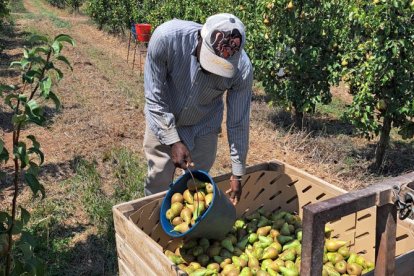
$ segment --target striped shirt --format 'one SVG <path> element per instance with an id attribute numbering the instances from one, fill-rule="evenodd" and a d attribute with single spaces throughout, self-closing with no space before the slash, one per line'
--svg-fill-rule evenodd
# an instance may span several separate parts
<path id="1" fill-rule="evenodd" d="M 153 33 L 148 46 L 144 72 L 144 82 L 146 102 L 145 111 L 147 123 L 162 144 L 170 145 L 181 140 L 191 151 L 194 147 L 194 138 L 208 134 L 220 132 L 224 109 L 223 94 L 227 91 L 226 103 L 227 111 L 227 129 L 232 165 L 232 171 L 234 175 L 245 175 L 245 163 L 247 155 L 249 140 L 249 123 L 253 73 L 251 63 L 246 53 L 242 52 L 236 73 L 233 78 L 225 78 L 202 70 L 196 56 L 196 48 L 198 41 L 198 33 L 203 25 L 193 22 L 174 19 L 159 26 Z"/>

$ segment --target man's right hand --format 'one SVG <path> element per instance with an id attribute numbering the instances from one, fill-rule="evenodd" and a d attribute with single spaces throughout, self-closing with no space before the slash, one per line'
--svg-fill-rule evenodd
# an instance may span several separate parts
<path id="1" fill-rule="evenodd" d="M 171 152 L 172 159 L 173 164 L 174 162 L 175 167 L 186 169 L 193 164 L 192 163 L 192 162 L 189 150 L 185 144 L 181 142 L 177 142 L 171 145 L 171 149 L 172 153 Z"/>

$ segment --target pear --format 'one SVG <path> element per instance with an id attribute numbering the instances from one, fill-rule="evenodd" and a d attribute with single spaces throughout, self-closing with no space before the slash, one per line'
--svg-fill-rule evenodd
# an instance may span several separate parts
<path id="1" fill-rule="evenodd" d="M 204 251 L 203 247 L 202 247 L 198 245 L 196 246 L 191 250 L 193 250 L 192 252 L 193 256 L 197 257 L 198 256 L 204 253 Z"/>
<path id="2" fill-rule="evenodd" d="M 195 247 L 197 245 L 197 241 L 193 239 L 188 241 L 184 243 L 183 242 L 182 248 L 185 249 L 189 249 Z"/>
<path id="3" fill-rule="evenodd" d="M 244 250 L 246 247 L 249 241 L 249 236 L 246 236 L 242 238 L 236 245 L 239 249 Z"/>
<path id="4" fill-rule="evenodd" d="M 206 250 L 208 256 L 212 258 L 215 256 L 219 255 L 220 253 L 221 247 L 219 246 L 212 246 L 208 248 L 207 251 Z"/>
<path id="5" fill-rule="evenodd" d="M 285 262 L 285 267 L 290 269 L 295 268 L 296 268 L 295 263 L 293 261 L 289 260 L 288 260 L 286 261 Z"/>
<path id="6" fill-rule="evenodd" d="M 281 266 L 280 268 L 280 272 L 281 272 L 283 276 L 299 276 L 299 271 L 297 269 L 293 268 L 288 268 Z"/>
<path id="7" fill-rule="evenodd" d="M 280 236 L 280 232 L 279 231 L 275 229 L 271 229 L 269 233 L 269 234 L 274 240 L 279 234 Z"/>
<path id="8" fill-rule="evenodd" d="M 249 255 L 248 267 L 253 268 L 253 267 L 257 267 L 258 269 L 259 265 L 259 260 L 255 257 L 251 255 L 250 257 Z"/>
<path id="9" fill-rule="evenodd" d="M 351 252 L 347 260 L 347 263 L 352 264 L 350 263 L 355 263 L 358 256 L 357 254 L 352 252 L 352 254 Z"/>
<path id="10" fill-rule="evenodd" d="M 258 259 L 260 260 L 263 254 L 264 250 L 263 248 L 259 247 L 255 247 L 252 254 L 254 256 Z"/>
<path id="11" fill-rule="evenodd" d="M 347 241 L 343 241 L 334 239 L 328 239 L 325 241 L 325 245 L 326 249 L 330 252 L 334 252 L 337 251 L 340 247 L 344 246 L 349 243 Z"/>
<path id="12" fill-rule="evenodd" d="M 337 252 L 343 256 L 345 258 L 343 259 L 347 259 L 350 255 L 350 252 L 349 247 L 345 246 L 343 246 L 339 248 Z"/>
<path id="13" fill-rule="evenodd" d="M 213 200 L 213 198 L 214 194 L 210 194 L 212 193 L 208 194 L 205 196 L 205 203 L 208 208 Z"/>
<path id="14" fill-rule="evenodd" d="M 275 229 L 280 230 L 284 224 L 285 222 L 285 220 L 283 219 L 278 219 L 274 221 L 272 225 L 272 228 Z"/>
<path id="15" fill-rule="evenodd" d="M 223 247 L 220 251 L 220 256 L 224 258 L 231 258 L 233 256 L 231 252 L 224 248 Z"/>
<path id="16" fill-rule="evenodd" d="M 237 219 L 234 224 L 235 228 L 238 229 L 244 228 L 245 224 L 246 225 L 245 221 L 241 219 Z"/>
<path id="17" fill-rule="evenodd" d="M 189 274 L 191 276 L 204 276 L 206 275 L 208 270 L 205 268 L 200 268 L 194 271 Z"/>
<path id="18" fill-rule="evenodd" d="M 174 218 L 176 216 L 179 216 L 184 206 L 183 205 L 181 202 L 174 202 L 171 206 L 171 208 L 170 208 L 174 214 Z"/>
<path id="19" fill-rule="evenodd" d="M 264 259 L 261 263 L 261 269 L 264 270 L 265 270 L 274 262 L 270 259 Z"/>
<path id="20" fill-rule="evenodd" d="M 197 262 L 191 262 L 189 265 L 189 267 L 191 267 L 195 270 L 202 268 L 201 267 L 201 265 Z"/>
<path id="21" fill-rule="evenodd" d="M 256 220 L 260 218 L 260 213 L 257 211 L 256 211 L 251 214 L 247 216 L 246 215 L 246 219 L 251 220 L 257 219 Z"/>
<path id="22" fill-rule="evenodd" d="M 172 197 L 171 198 L 171 204 L 174 204 L 172 203 L 178 202 L 183 203 L 184 201 L 183 195 L 180 193 L 174 193 Z"/>
<path id="23" fill-rule="evenodd" d="M 260 227 L 267 226 L 272 224 L 272 221 L 271 221 L 264 216 L 260 216 L 257 226 L 260 228 Z"/>
<path id="24" fill-rule="evenodd" d="M 365 274 L 375 269 L 373 268 L 375 267 L 369 267 L 371 268 L 366 267 L 368 268 L 364 268 L 361 273 L 361 275 Z"/>
<path id="25" fill-rule="evenodd" d="M 241 271 L 239 275 L 240 276 L 253 276 L 253 274 L 250 268 L 251 267 L 244 267 Z"/>
<path id="26" fill-rule="evenodd" d="M 269 276 L 269 272 L 268 274 L 267 272 L 263 270 L 259 270 L 258 272 L 257 270 L 256 276 Z"/>
<path id="27" fill-rule="evenodd" d="M 294 240 L 292 241 L 291 241 L 287 243 L 284 246 L 283 244 L 283 248 L 282 248 L 284 252 L 287 249 L 292 248 L 296 248 L 296 247 L 301 245 L 302 244 L 298 241 L 300 240 Z"/>
<path id="28" fill-rule="evenodd" d="M 217 256 L 213 256 L 213 260 L 216 262 L 221 264 L 221 263 L 226 259 L 220 256 L 216 255 Z"/>
<path id="29" fill-rule="evenodd" d="M 329 239 L 331 236 L 332 231 L 333 233 L 333 229 L 332 229 L 327 226 L 326 225 L 324 229 L 325 237 L 325 238 Z"/>
<path id="30" fill-rule="evenodd" d="M 194 204 L 190 204 L 186 203 L 186 208 L 190 209 L 192 213 L 193 212 L 194 212 L 195 209 Z"/>
<path id="31" fill-rule="evenodd" d="M 189 229 L 189 225 L 186 223 L 184 222 L 180 224 L 176 226 L 175 226 L 173 230 L 178 232 L 183 233 L 187 232 Z"/>
<path id="32" fill-rule="evenodd" d="M 250 221 L 246 226 L 246 231 L 247 229 L 248 233 L 251 233 L 256 232 L 258 227 L 257 226 L 257 222 L 255 221 Z"/>
<path id="33" fill-rule="evenodd" d="M 280 235 L 276 237 L 278 238 L 277 239 L 279 243 L 283 245 L 293 240 L 293 237 L 290 236 Z"/>
<path id="34" fill-rule="evenodd" d="M 263 236 L 267 236 L 272 228 L 271 226 L 264 226 L 259 228 L 258 228 L 256 232 L 258 234 L 256 235 Z"/>
<path id="35" fill-rule="evenodd" d="M 277 249 L 273 247 L 269 247 L 265 249 L 261 258 L 262 259 L 271 259 L 273 260 L 277 258 L 278 254 L 279 253 Z"/>
<path id="36" fill-rule="evenodd" d="M 335 265 L 335 270 L 341 274 L 343 274 L 347 272 L 347 264 L 345 260 L 344 260 L 337 262 Z"/>
<path id="37" fill-rule="evenodd" d="M 268 247 L 271 244 L 273 243 L 273 239 L 271 237 L 259 236 L 259 240 L 262 245 L 261 247 L 266 248 L 264 247 Z"/>
<path id="38" fill-rule="evenodd" d="M 348 262 L 347 267 L 347 273 L 351 275 L 361 275 L 362 271 L 363 268 L 358 264 L 357 263 L 353 263 L 349 264 Z"/>
<path id="39" fill-rule="evenodd" d="M 246 266 L 247 266 L 247 261 L 246 261 L 243 259 L 236 256 L 232 256 L 232 260 L 233 264 L 237 267 L 242 268 Z"/>
<path id="40" fill-rule="evenodd" d="M 233 234 L 230 233 L 225 237 L 229 238 L 233 245 L 236 245 L 237 241 L 238 241 L 236 236 Z"/>
<path id="41" fill-rule="evenodd" d="M 170 209 L 169 208 L 166 212 L 166 214 L 165 214 L 167 219 L 171 221 L 175 216 L 174 212 Z"/>
<path id="42" fill-rule="evenodd" d="M 175 226 L 179 225 L 179 224 L 183 223 L 183 219 L 180 217 L 176 217 L 172 220 L 172 224 Z"/>
<path id="43" fill-rule="evenodd" d="M 220 265 L 217 263 L 211 263 L 207 265 L 207 269 L 214 270 L 215 272 L 219 272 L 220 270 Z"/>
<path id="44" fill-rule="evenodd" d="M 224 266 L 222 272 L 220 272 L 224 275 L 225 275 L 230 272 L 230 271 L 235 270 L 237 269 L 236 265 L 232 264 L 228 264 Z"/>
<path id="45" fill-rule="evenodd" d="M 232 252 L 234 251 L 234 247 L 232 241 L 232 239 L 230 238 L 226 238 L 221 241 L 221 246 L 228 250 L 228 251 Z"/>
<path id="46" fill-rule="evenodd" d="M 193 204 L 194 200 L 193 194 L 192 194 L 188 189 L 184 191 L 183 196 L 184 199 L 186 203 L 191 204 Z"/>
<path id="47" fill-rule="evenodd" d="M 344 257 L 340 254 L 336 252 L 328 252 L 327 255 L 328 260 L 332 263 L 335 264 L 340 261 L 344 260 Z"/>
<path id="48" fill-rule="evenodd" d="M 209 183 L 207 183 L 205 188 L 207 193 L 213 193 L 214 192 L 214 188 L 213 184 Z"/>
<path id="49" fill-rule="evenodd" d="M 365 268 L 366 266 L 366 262 L 363 256 L 359 255 L 358 255 L 355 261 L 355 263 L 359 264 L 362 268 Z"/>
<path id="50" fill-rule="evenodd" d="M 281 260 L 286 261 L 291 260 L 289 261 L 294 261 L 296 257 L 296 253 L 295 249 L 291 248 L 290 249 L 286 249 L 288 250 L 282 252 L 279 256 Z"/>
<path id="51" fill-rule="evenodd" d="M 193 191 L 205 188 L 206 187 L 206 183 L 198 179 L 196 179 L 190 178 L 187 182 L 187 184 L 188 190 Z"/>
<path id="52" fill-rule="evenodd" d="M 270 276 L 278 276 L 281 274 L 279 274 L 274 270 L 272 268 L 268 267 L 267 270 L 267 271 Z"/>
<path id="53" fill-rule="evenodd" d="M 248 237 L 249 243 L 252 244 L 258 240 L 258 235 L 255 233 L 251 233 Z"/>
<path id="54" fill-rule="evenodd" d="M 230 258 L 226 258 L 220 263 L 220 267 L 223 269 L 226 265 L 231 264 L 231 259 Z"/>
<path id="55" fill-rule="evenodd" d="M 209 249 L 210 245 L 210 241 L 206 238 L 201 238 L 198 243 L 202 248 L 203 246 L 204 251 L 206 251 L 208 247 Z"/>
<path id="56" fill-rule="evenodd" d="M 195 258 L 192 254 L 186 253 L 187 254 L 182 254 L 182 257 L 185 261 L 187 263 L 193 262 L 195 259 Z M 191 251 L 190 253 L 192 253 Z"/>
<path id="57" fill-rule="evenodd" d="M 202 267 L 206 267 L 208 265 L 209 261 L 209 256 L 205 255 L 207 254 L 202 254 L 198 256 L 197 255 L 197 260 L 200 264 Z"/>
<path id="58" fill-rule="evenodd" d="M 235 247 L 233 253 L 233 255 L 237 256 L 241 256 L 239 255 L 243 254 L 243 251 L 237 247 Z"/>
<path id="59" fill-rule="evenodd" d="M 366 267 L 369 268 L 374 268 L 375 266 L 374 262 L 368 261 L 366 261 Z"/>
<path id="60" fill-rule="evenodd" d="M 290 230 L 289 225 L 286 221 L 282 226 L 280 230 L 280 234 L 285 236 L 289 236 L 291 234 Z"/>
<path id="61" fill-rule="evenodd" d="M 328 266 L 326 266 L 324 267 L 327 272 L 328 272 L 328 276 L 341 276 L 341 274 L 337 271 L 336 271 L 334 267 Z"/>
<path id="62" fill-rule="evenodd" d="M 200 192 L 196 192 L 193 197 L 194 199 L 194 201 L 204 201 L 205 197 L 205 194 L 204 193 L 199 191 Z"/>
<path id="63" fill-rule="evenodd" d="M 192 216 L 192 211 L 187 207 L 185 208 L 181 211 L 180 216 L 184 222 L 187 222 L 185 223 L 190 224 Z"/>
<path id="64" fill-rule="evenodd" d="M 271 216 L 271 220 L 276 221 L 280 219 L 284 219 L 285 215 L 288 214 L 286 211 L 282 211 L 281 210 L 274 212 Z"/>
<path id="65" fill-rule="evenodd" d="M 178 265 L 183 263 L 186 261 L 180 256 L 178 256 L 174 254 L 170 254 L 166 256 L 171 260 L 169 261 L 171 261 L 176 265 Z"/>
<path id="66" fill-rule="evenodd" d="M 282 251 L 282 245 L 278 242 L 276 241 L 272 243 L 268 246 L 270 247 L 274 247 L 278 252 L 279 253 L 283 252 Z"/>
<path id="67" fill-rule="evenodd" d="M 296 232 L 296 236 L 297 240 L 302 241 L 302 239 L 303 233 L 301 229 L 300 231 L 298 231 Z"/>
<path id="68" fill-rule="evenodd" d="M 248 233 L 246 229 L 242 228 L 243 229 L 237 229 L 236 233 L 237 237 L 239 240 L 248 235 Z"/>

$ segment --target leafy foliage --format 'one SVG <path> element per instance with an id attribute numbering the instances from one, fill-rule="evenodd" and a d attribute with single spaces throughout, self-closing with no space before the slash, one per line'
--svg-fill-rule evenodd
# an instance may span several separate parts
<path id="1" fill-rule="evenodd" d="M 12 119 L 13 131 L 12 152 L 8 151 L 3 141 L 0 138 L 0 162 L 5 163 L 12 159 L 14 166 L 13 178 L 14 194 L 10 212 L 0 212 L 0 273 L 8 275 L 19 275 L 23 274 L 32 275 L 43 275 L 45 271 L 44 262 L 34 254 L 35 243 L 33 237 L 23 229 L 30 220 L 30 213 L 20 205 L 20 212 L 17 211 L 20 178 L 22 174 L 24 182 L 31 190 L 35 198 L 39 195 L 45 198 L 45 189 L 38 179 L 39 170 L 44 161 L 44 156 L 40 144 L 34 135 L 27 135 L 25 140 L 21 140 L 22 128 L 26 130 L 29 125 L 34 124 L 41 126 L 47 121 L 43 111 L 43 106 L 49 101 L 54 102 L 56 109 L 60 109 L 60 102 L 58 97 L 54 92 L 53 84 L 63 78 L 63 72 L 54 64 L 63 63 L 70 67 L 70 63 L 61 53 L 64 43 L 75 44 L 69 35 L 60 34 L 51 41 L 46 37 L 36 35 L 31 38 L 31 42 L 37 46 L 31 49 L 24 49 L 22 59 L 11 63 L 11 67 L 17 67 L 21 73 L 21 85 L 10 85 L 0 84 L 0 97 L 4 98 L 5 104 L 11 108 L 13 114 Z M 4 176 L 6 172 L 0 172 Z"/>

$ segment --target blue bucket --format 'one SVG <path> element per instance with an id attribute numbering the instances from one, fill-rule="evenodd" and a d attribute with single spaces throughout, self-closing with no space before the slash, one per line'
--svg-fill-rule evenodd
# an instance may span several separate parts
<path id="1" fill-rule="evenodd" d="M 213 199 L 206 211 L 202 215 L 197 218 L 196 222 L 188 231 L 181 233 L 173 230 L 174 227 L 166 217 L 166 212 L 171 206 L 171 199 L 175 192 L 183 193 L 187 188 L 187 181 L 193 178 L 189 172 L 188 172 L 178 178 L 175 182 L 170 184 L 170 188 L 163 200 L 160 212 L 160 219 L 162 227 L 166 234 L 174 238 L 179 238 L 183 237 L 188 238 L 200 238 L 202 237 L 214 239 L 222 239 L 231 230 L 236 218 L 236 210 L 234 206 L 230 201 L 226 194 L 221 191 L 207 172 L 200 170 L 191 171 L 195 178 L 203 182 L 207 182 L 213 184 L 214 190 L 213 195 Z"/>

